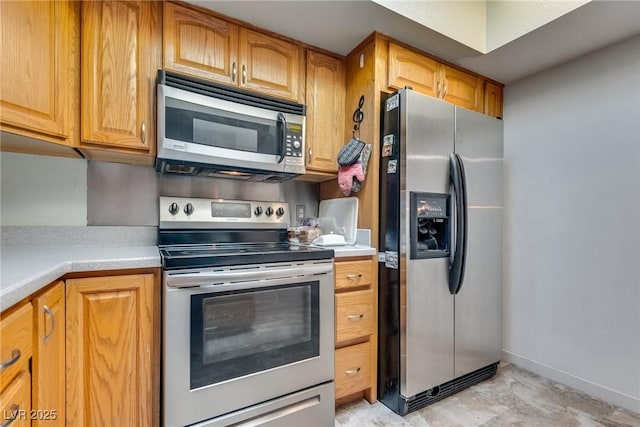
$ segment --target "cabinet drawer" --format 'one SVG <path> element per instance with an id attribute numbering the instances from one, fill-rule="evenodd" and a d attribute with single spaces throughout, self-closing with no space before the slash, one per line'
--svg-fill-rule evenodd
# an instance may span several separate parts
<path id="1" fill-rule="evenodd" d="M 370 341 L 364 343 L 346 347 L 336 350 L 335 361 L 335 398 L 337 399 L 359 391 L 364 390 L 370 387 L 371 368 Z"/>
<path id="2" fill-rule="evenodd" d="M 373 292 L 370 288 L 366 290 L 342 293 L 335 295 L 336 316 L 336 343 L 356 338 L 371 335 L 373 328 Z"/>
<path id="3" fill-rule="evenodd" d="M 363 260 L 361 261 L 348 261 L 336 262 L 335 267 L 335 285 L 336 289 L 370 285 L 372 281 L 372 260 Z"/>
<path id="4" fill-rule="evenodd" d="M 0 382 L 3 388 L 8 384 L 19 371 L 26 369 L 29 358 L 31 357 L 33 344 L 33 328 L 32 305 L 28 302 L 13 310 L 8 314 L 3 313 L 0 319 L 0 362 L 4 367 L 0 369 Z"/>
<path id="5" fill-rule="evenodd" d="M 30 402 L 31 390 L 31 378 L 28 371 L 23 371 L 14 379 L 0 395 L 0 422 L 4 425 L 9 422 L 12 427 L 25 426 L 30 426 L 31 412 Z M 13 418 L 16 418 L 12 421 L 9 421 Z"/>

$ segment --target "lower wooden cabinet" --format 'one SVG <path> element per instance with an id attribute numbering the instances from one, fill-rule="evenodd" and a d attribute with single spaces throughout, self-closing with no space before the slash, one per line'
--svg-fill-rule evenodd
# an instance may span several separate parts
<path id="1" fill-rule="evenodd" d="M 128 271 L 111 272 L 109 276 L 75 277 L 53 283 L 24 302 L 7 310 L 0 315 L 0 361 L 6 367 L 0 371 L 0 426 L 15 415 L 11 426 L 159 426 L 160 313 L 159 270 L 146 269 L 130 275 Z M 31 373 L 28 367 L 31 358 Z"/>
<path id="2" fill-rule="evenodd" d="M 1 313 L 0 318 L 0 410 L 0 426 L 30 426 L 31 422 L 29 417 L 31 410 L 31 382 L 29 368 L 29 362 L 32 352 L 32 334 L 33 330 L 32 315 L 32 304 L 28 301 Z"/>
<path id="3" fill-rule="evenodd" d="M 23 303 L 4 312 L 0 317 L 0 363 L 3 367 L 0 371 L 0 390 L 5 388 L 21 371 L 28 369 L 28 361 L 31 356 L 33 347 L 32 340 L 33 333 L 32 312 L 32 303 Z"/>
<path id="4" fill-rule="evenodd" d="M 65 425 L 65 287 L 64 281 L 59 281 L 49 286 L 45 292 L 32 299 L 35 333 L 33 342 L 34 346 L 32 365 L 33 381 L 32 388 L 32 408 L 41 412 L 42 416 L 32 418 L 32 426 L 61 427 Z"/>
<path id="5" fill-rule="evenodd" d="M 335 363 L 335 368 L 336 400 L 358 392 L 370 388 L 372 379 L 371 361 L 372 357 L 371 341 L 367 341 L 362 343 L 344 347 L 336 350 Z"/>
<path id="6" fill-rule="evenodd" d="M 31 377 L 28 370 L 22 370 L 0 394 L 0 405 L 2 426 L 18 426 L 23 427 L 31 426 L 32 413 L 31 400 Z"/>
<path id="7" fill-rule="evenodd" d="M 67 355 L 67 425 L 110 425 L 147 426 L 152 425 L 154 401 L 153 378 L 154 363 L 159 364 L 159 360 L 154 358 L 153 328 L 154 324 L 154 307 L 158 307 L 154 300 L 154 276 L 150 274 L 72 279 L 66 281 L 67 315 Z"/>
<path id="8" fill-rule="evenodd" d="M 376 401 L 377 360 L 377 264 L 373 257 L 339 259 L 335 263 L 335 347 L 335 396 L 337 405 L 363 397 L 372 403 Z"/>

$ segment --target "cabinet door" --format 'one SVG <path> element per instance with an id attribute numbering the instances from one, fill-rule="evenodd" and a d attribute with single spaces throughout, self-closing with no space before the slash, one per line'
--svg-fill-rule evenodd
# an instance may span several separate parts
<path id="1" fill-rule="evenodd" d="M 303 94 L 299 87 L 301 80 L 300 52 L 301 48 L 298 45 L 245 28 L 240 28 L 240 62 L 241 66 L 240 75 L 240 86 L 249 89 L 258 91 L 266 94 L 289 99 L 300 102 L 299 96 Z"/>
<path id="2" fill-rule="evenodd" d="M 82 64 L 81 95 L 82 116 L 81 131 L 82 142 L 117 148 L 133 149 L 152 154 L 155 148 L 154 99 L 156 74 L 161 65 L 160 55 L 161 31 L 159 16 L 160 8 L 159 3 L 144 1 L 92 1 L 82 3 L 82 43 L 81 60 Z"/>
<path id="3" fill-rule="evenodd" d="M 65 408 L 65 299 L 64 282 L 59 281 L 43 294 L 33 299 L 35 331 L 32 370 L 33 374 L 32 381 L 32 408 L 39 410 L 55 411 L 55 415 L 48 420 L 34 418 L 32 426 L 65 426 L 65 420 L 64 414 Z"/>
<path id="4" fill-rule="evenodd" d="M 32 356 L 33 344 L 33 326 L 32 321 L 33 317 L 32 306 L 31 302 L 26 302 L 8 310 L 0 314 L 0 363 L 4 366 L 0 371 L 0 390 L 4 389 L 19 372 L 29 370 L 29 360 Z"/>
<path id="5" fill-rule="evenodd" d="M 31 420 L 31 378 L 28 370 L 24 370 L 15 377 L 0 394 L 1 427 L 29 427 L 32 425 Z M 34 405 L 33 409 L 38 409 Z"/>
<path id="6" fill-rule="evenodd" d="M 441 79 L 443 86 L 442 99 L 458 106 L 482 113 L 484 108 L 483 99 L 484 88 L 482 78 L 461 71 L 442 64 L 441 67 Z"/>
<path id="7" fill-rule="evenodd" d="M 418 92 L 435 97 L 439 96 L 440 89 L 438 85 L 438 63 L 432 59 L 393 43 L 389 43 L 388 56 L 388 87 L 395 89 L 401 89 L 408 85 Z"/>
<path id="8" fill-rule="evenodd" d="M 67 326 L 66 370 L 67 374 L 67 426 L 91 426 L 95 425 L 112 426 L 150 426 L 153 422 L 154 399 L 158 397 L 153 390 L 153 364 L 159 364 L 159 360 L 154 357 L 153 328 L 160 325 L 154 325 L 154 312 L 159 306 L 154 299 L 154 276 L 149 274 L 72 279 L 66 281 Z"/>
<path id="9" fill-rule="evenodd" d="M 312 51 L 307 51 L 306 78 L 306 95 L 307 117 L 306 123 L 307 167 L 309 169 L 327 172 L 338 172 L 337 153 L 344 142 L 345 73 L 344 64 L 340 59 Z"/>
<path id="10" fill-rule="evenodd" d="M 224 83 L 237 85 L 238 65 L 237 59 L 238 39 L 238 31 L 237 26 L 223 20 L 181 5 L 165 2 L 164 7 L 163 43 L 164 65 L 165 70 L 171 70 Z"/>
<path id="11" fill-rule="evenodd" d="M 502 108 L 503 104 L 502 91 L 502 87 L 487 81 L 485 82 L 484 105 L 484 114 L 494 117 L 498 118 L 502 118 Z"/>
<path id="12" fill-rule="evenodd" d="M 0 120 L 3 130 L 40 139 L 71 145 L 77 143 L 71 139 L 72 125 L 72 97 L 76 96 L 77 81 L 78 13 L 77 4 L 66 1 L 1 1 L 0 6 L 0 62 L 2 66 L 2 78 L 0 78 Z"/>

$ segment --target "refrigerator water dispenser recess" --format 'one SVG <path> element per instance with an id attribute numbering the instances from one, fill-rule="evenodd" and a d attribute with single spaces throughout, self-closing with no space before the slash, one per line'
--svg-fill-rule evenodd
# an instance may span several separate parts
<path id="1" fill-rule="evenodd" d="M 410 199 L 410 259 L 416 259 L 448 257 L 450 253 L 451 230 L 450 219 L 450 194 L 410 192 Z"/>

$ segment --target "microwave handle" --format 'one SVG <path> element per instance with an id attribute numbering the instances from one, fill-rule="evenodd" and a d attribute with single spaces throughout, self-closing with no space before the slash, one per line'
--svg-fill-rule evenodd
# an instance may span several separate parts
<path id="1" fill-rule="evenodd" d="M 278 136 L 280 140 L 280 155 L 279 159 L 277 163 L 281 163 L 284 159 L 286 150 L 285 142 L 286 140 L 286 136 L 287 124 L 286 119 L 283 113 L 279 112 L 277 116 L 277 130 Z"/>

